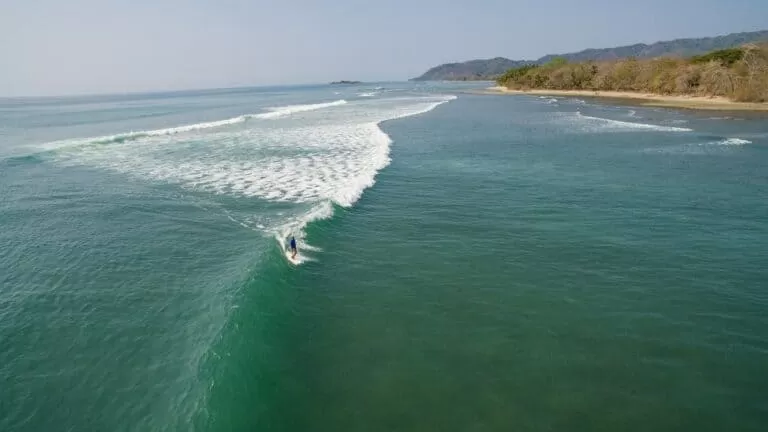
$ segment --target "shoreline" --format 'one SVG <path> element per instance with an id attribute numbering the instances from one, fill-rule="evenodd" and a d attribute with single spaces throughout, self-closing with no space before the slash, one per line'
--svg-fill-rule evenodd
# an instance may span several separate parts
<path id="1" fill-rule="evenodd" d="M 651 94 L 647 93 L 609 91 L 577 90 L 549 90 L 545 89 L 517 90 L 509 89 L 505 87 L 496 86 L 487 88 L 477 93 L 484 94 L 532 95 L 551 96 L 580 97 L 590 97 L 612 99 L 621 99 L 647 106 L 674 108 L 682 108 L 698 110 L 739 111 L 768 111 L 768 103 L 735 102 L 723 97 L 684 96 Z"/>

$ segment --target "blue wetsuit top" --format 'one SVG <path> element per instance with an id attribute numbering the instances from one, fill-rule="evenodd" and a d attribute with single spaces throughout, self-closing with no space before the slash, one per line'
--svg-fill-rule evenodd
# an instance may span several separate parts
<path id="1" fill-rule="evenodd" d="M 296 249 L 296 244 L 295 239 L 292 238 L 290 244 L 290 245 L 292 249 Z"/>

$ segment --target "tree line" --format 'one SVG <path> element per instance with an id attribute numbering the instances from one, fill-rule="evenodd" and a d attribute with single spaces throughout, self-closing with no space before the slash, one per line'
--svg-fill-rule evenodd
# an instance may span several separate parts
<path id="1" fill-rule="evenodd" d="M 535 89 L 643 92 L 665 95 L 722 96 L 741 102 L 768 102 L 768 44 L 748 44 L 740 47 L 718 50 L 702 55 L 685 58 L 669 56 L 646 59 L 626 58 L 609 61 L 571 63 L 560 57 L 542 65 L 531 64 L 509 70 L 497 79 L 499 85 L 518 90 Z"/>

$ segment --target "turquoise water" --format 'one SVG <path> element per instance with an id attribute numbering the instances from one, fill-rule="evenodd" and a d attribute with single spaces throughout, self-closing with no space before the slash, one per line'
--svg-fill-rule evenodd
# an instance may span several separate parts
<path id="1" fill-rule="evenodd" d="M 768 269 L 768 120 L 759 116 L 616 106 L 591 100 L 468 94 L 471 85 L 389 83 L 346 87 L 324 86 L 0 101 L 0 430 L 228 430 L 321 431 L 376 430 L 763 431 L 768 423 Z M 283 257 L 284 239 L 295 233 L 303 262 L 294 266 Z"/>

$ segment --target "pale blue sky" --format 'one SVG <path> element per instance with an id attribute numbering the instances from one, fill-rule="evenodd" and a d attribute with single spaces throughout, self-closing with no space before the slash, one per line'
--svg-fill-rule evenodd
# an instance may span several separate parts
<path id="1" fill-rule="evenodd" d="M 632 3 L 606 0 L 569 0 L 520 1 L 510 0 L 391 0 L 387 1 L 259 0 L 0 0 L 0 96 L 50 95 L 325 82 L 338 79 L 381 80 L 403 80 L 420 74 L 428 68 L 444 62 L 501 56 L 517 59 L 537 58 L 541 55 L 685 37 L 700 37 L 768 28 L 768 0 L 645 0 Z"/>

